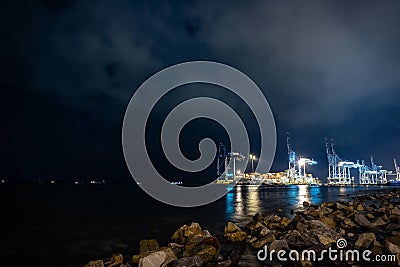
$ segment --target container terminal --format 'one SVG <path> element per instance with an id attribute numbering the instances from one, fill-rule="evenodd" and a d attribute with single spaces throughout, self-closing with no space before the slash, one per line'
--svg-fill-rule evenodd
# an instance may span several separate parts
<path id="1" fill-rule="evenodd" d="M 218 178 L 215 183 L 222 184 L 269 185 L 322 185 L 321 180 L 317 177 L 313 177 L 312 173 L 306 173 L 306 167 L 319 164 L 314 160 L 297 153 L 293 148 L 290 135 L 287 131 L 286 134 L 286 142 L 288 154 L 288 169 L 278 172 L 260 173 L 254 172 L 254 161 L 258 159 L 253 155 L 248 155 L 248 158 L 251 162 L 251 172 L 246 174 L 244 170 L 237 167 L 237 162 L 243 162 L 247 157 L 239 152 L 227 152 L 224 145 L 220 142 L 217 158 L 217 172 Z M 394 161 L 394 171 L 384 169 L 383 166 L 375 164 L 373 156 L 370 157 L 370 166 L 366 165 L 364 160 L 359 160 L 353 161 L 347 160 L 338 155 L 335 148 L 334 139 L 329 140 L 325 138 L 325 147 L 328 164 L 327 182 L 323 185 L 335 186 L 358 185 L 400 185 L 400 169 L 395 158 Z"/>

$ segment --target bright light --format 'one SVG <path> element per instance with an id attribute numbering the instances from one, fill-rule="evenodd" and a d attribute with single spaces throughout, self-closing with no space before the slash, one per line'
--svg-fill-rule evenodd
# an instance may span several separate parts
<path id="1" fill-rule="evenodd" d="M 251 160 L 255 160 L 256 159 L 255 155 L 250 154 L 250 158 Z"/>
<path id="2" fill-rule="evenodd" d="M 304 158 L 300 158 L 300 161 L 299 159 L 298 163 L 300 166 L 304 166 L 306 161 L 306 159 Z"/>
<path id="3" fill-rule="evenodd" d="M 242 173 L 241 172 L 239 169 L 236 173 L 237 173 L 238 175 Z"/>

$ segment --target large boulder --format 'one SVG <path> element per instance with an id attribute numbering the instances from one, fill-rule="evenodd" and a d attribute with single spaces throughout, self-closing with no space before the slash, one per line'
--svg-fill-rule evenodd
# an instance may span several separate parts
<path id="1" fill-rule="evenodd" d="M 372 223 L 363 215 L 359 213 L 355 214 L 354 218 L 357 223 L 361 226 L 368 228 L 373 228 Z"/>
<path id="2" fill-rule="evenodd" d="M 202 260 L 203 263 L 207 263 L 209 262 L 217 255 L 217 251 L 215 247 L 211 245 L 203 244 L 201 245 L 195 246 L 189 249 L 187 249 L 184 251 L 183 252 L 183 257 L 188 257 L 199 256 Z"/>
<path id="3" fill-rule="evenodd" d="M 400 209 L 398 207 L 394 207 L 390 212 L 391 214 L 396 216 L 400 216 Z"/>
<path id="4" fill-rule="evenodd" d="M 355 229 L 357 226 L 352 220 L 348 218 L 344 218 L 342 221 L 341 226 L 342 228 L 347 229 Z"/>
<path id="5" fill-rule="evenodd" d="M 329 247 L 331 244 L 336 242 L 337 241 L 333 239 L 328 236 L 322 235 L 317 235 L 319 242 L 325 247 Z"/>
<path id="6" fill-rule="evenodd" d="M 272 242 L 276 239 L 273 233 L 271 232 L 270 232 L 265 236 L 260 238 L 256 241 L 251 244 L 252 247 L 256 249 L 258 249 Z"/>
<path id="7" fill-rule="evenodd" d="M 109 267 L 118 266 L 123 263 L 124 259 L 122 254 L 113 254 L 111 257 L 103 260 L 104 264 L 105 267 Z"/>
<path id="8" fill-rule="evenodd" d="M 336 224 L 334 220 L 332 218 L 328 217 L 323 217 L 322 216 L 321 221 L 328 226 L 333 229 L 336 228 Z"/>
<path id="9" fill-rule="evenodd" d="M 307 234 L 308 234 L 312 237 L 317 240 L 321 240 L 321 236 L 334 240 L 336 240 L 341 237 L 340 236 L 340 235 L 323 222 L 316 220 L 310 220 L 308 224 L 308 230 Z"/>
<path id="10" fill-rule="evenodd" d="M 270 251 L 275 250 L 276 252 L 284 249 L 289 250 L 289 247 L 287 242 L 285 241 L 287 240 L 275 240 L 270 244 L 268 246 L 268 251 Z"/>
<path id="11" fill-rule="evenodd" d="M 374 245 L 375 240 L 376 242 L 376 237 L 374 233 L 370 233 L 364 233 L 360 235 L 355 243 L 355 247 L 356 249 L 363 248 L 367 249 Z"/>
<path id="12" fill-rule="evenodd" d="M 141 267 L 160 267 L 164 262 L 166 258 L 166 253 L 163 251 L 158 251 L 152 253 L 147 256 L 140 259 L 139 262 L 138 266 Z"/>
<path id="13" fill-rule="evenodd" d="M 167 247 L 165 249 L 164 247 L 162 251 L 165 252 L 166 256 L 166 257 L 162 265 L 162 267 L 166 266 L 170 263 L 177 259 L 177 257 L 173 250 L 171 249 L 173 248 Z"/>
<path id="14" fill-rule="evenodd" d="M 292 230 L 287 233 L 284 237 L 284 239 L 288 244 L 290 248 L 299 249 L 312 246 L 313 245 L 318 244 L 317 240 L 309 235 L 305 232 L 300 232 L 296 230 Z"/>
<path id="15" fill-rule="evenodd" d="M 204 233 L 203 232 L 199 224 L 194 222 L 192 222 L 190 226 L 186 225 L 185 225 L 181 227 L 175 232 L 171 238 L 172 241 L 179 244 L 185 244 L 187 240 L 188 237 L 195 235 L 201 235 Z"/>
<path id="16" fill-rule="evenodd" d="M 241 229 L 235 224 L 231 222 L 228 222 L 225 226 L 224 230 L 224 234 L 238 232 L 236 231 L 241 231 Z"/>
<path id="17" fill-rule="evenodd" d="M 386 225 L 387 223 L 380 217 L 379 217 L 375 219 L 371 222 L 373 228 Z"/>
<path id="18" fill-rule="evenodd" d="M 225 235 L 231 243 L 232 242 L 241 242 L 245 240 L 246 240 L 247 236 L 247 234 L 243 231 L 237 231 L 239 232 L 229 233 Z"/>

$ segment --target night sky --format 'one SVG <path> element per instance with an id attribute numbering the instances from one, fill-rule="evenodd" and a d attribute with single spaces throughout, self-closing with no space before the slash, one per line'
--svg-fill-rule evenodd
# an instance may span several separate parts
<path id="1" fill-rule="evenodd" d="M 121 136 L 122 121 L 127 104 L 137 88 L 150 76 L 168 66 L 192 60 L 210 60 L 230 65 L 245 73 L 256 82 L 268 100 L 276 120 L 278 140 L 273 172 L 287 167 L 286 131 L 290 131 L 294 148 L 298 153 L 316 159 L 320 164 L 308 169 L 325 181 L 327 171 L 324 138 L 335 138 L 337 153 L 348 160 L 364 159 L 369 165 L 369 157 L 373 154 L 376 164 L 393 171 L 393 157 L 400 157 L 400 142 L 398 135 L 400 128 L 400 1 L 159 1 L 67 1 L 45 0 L 2 4 L 1 13 L 0 57 L 1 61 L 1 139 L 0 178 L 10 180 L 35 180 L 39 178 L 66 181 L 97 178 L 112 181 L 131 181 L 122 153 Z M 186 127 L 182 134 L 182 149 L 190 157 L 196 157 L 198 140 L 205 136 L 212 136 L 218 142 L 227 138 L 221 127 L 209 121 L 199 120 Z M 234 105 L 238 102 L 212 86 L 190 85 L 186 91 L 178 90 L 161 103 L 150 127 L 155 128 L 172 104 L 189 96 L 208 95 L 226 100 Z M 252 151 L 256 154 L 258 150 L 257 130 L 249 114 L 248 123 L 252 138 Z M 165 172 L 174 173 L 159 155 L 155 144 L 155 160 Z M 214 175 L 215 170 L 211 168 L 202 177 Z M 246 108 L 238 108 L 238 112 L 246 113 Z"/>

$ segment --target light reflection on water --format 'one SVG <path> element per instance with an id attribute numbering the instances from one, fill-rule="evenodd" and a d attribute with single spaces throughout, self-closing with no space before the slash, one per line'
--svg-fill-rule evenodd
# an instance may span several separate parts
<path id="1" fill-rule="evenodd" d="M 239 223 L 245 223 L 249 221 L 250 217 L 258 212 L 263 213 L 277 213 L 277 209 L 281 209 L 284 211 L 279 215 L 290 217 L 294 216 L 291 210 L 295 211 L 304 209 L 303 202 L 306 201 L 312 204 L 319 205 L 323 202 L 332 202 L 344 200 L 350 200 L 354 195 L 367 193 L 366 188 L 361 186 L 338 186 L 334 187 L 320 186 L 294 185 L 278 187 L 259 187 L 239 185 L 225 196 L 225 219 Z M 373 191 L 385 189 L 385 187 L 380 186 L 368 187 L 368 191 Z"/>

